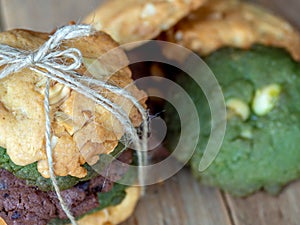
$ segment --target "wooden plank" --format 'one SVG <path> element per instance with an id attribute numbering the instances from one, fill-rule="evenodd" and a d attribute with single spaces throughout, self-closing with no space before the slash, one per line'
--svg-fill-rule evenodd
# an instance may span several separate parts
<path id="1" fill-rule="evenodd" d="M 234 221 L 235 225 L 299 225 L 300 221 L 300 207 L 299 203 L 300 197 L 300 180 L 290 186 L 286 189 L 277 197 L 268 195 L 268 194 L 260 192 L 247 198 L 233 198 L 227 195 L 226 196 Z"/>
<path id="2" fill-rule="evenodd" d="M 1 0 L 2 5 L 2 9 L 3 15 L 5 19 L 5 29 L 19 28 L 23 28 L 49 32 L 55 28 L 66 24 L 70 21 L 80 22 L 85 16 L 99 5 L 103 0 L 59 0 L 49 0 L 45 1 L 35 0 Z"/>
<path id="3" fill-rule="evenodd" d="M 3 11 L 2 3 L 0 0 L 0 31 L 4 30 L 3 29 L 4 21 L 3 14 L 2 9 Z"/>
<path id="4" fill-rule="evenodd" d="M 188 169 L 184 169 L 175 176 L 162 184 L 154 185 L 147 188 L 147 194 L 140 202 L 133 216 L 126 222 L 121 225 L 232 225 L 227 210 L 220 193 L 217 189 L 205 187 L 199 184 L 192 176 Z"/>

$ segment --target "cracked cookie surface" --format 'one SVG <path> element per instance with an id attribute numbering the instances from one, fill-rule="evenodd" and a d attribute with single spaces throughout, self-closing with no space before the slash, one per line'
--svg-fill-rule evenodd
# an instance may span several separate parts
<path id="1" fill-rule="evenodd" d="M 118 120 L 105 109 L 82 95 L 60 84 L 52 82 L 50 92 L 51 118 L 54 146 L 53 150 L 54 168 L 56 176 L 64 176 L 69 175 L 81 178 L 87 175 L 87 171 L 81 166 L 86 162 L 93 164 L 97 161 L 99 154 L 112 152 L 117 145 L 124 131 Z M 44 98 L 43 90 L 45 86 L 44 77 L 39 74 L 28 69 L 24 69 L 19 72 L 11 75 L 0 81 L 0 146 L 5 148 L 12 161 L 17 165 L 24 166 L 37 161 L 39 171 L 44 177 L 49 178 L 48 167 L 46 156 L 44 135 L 45 131 Z M 127 66 L 128 61 L 126 55 L 121 49 L 116 49 L 118 45 L 106 34 L 102 32 L 96 32 L 95 34 L 79 39 L 67 41 L 62 47 L 74 47 L 80 50 L 83 56 L 89 63 L 81 66 L 77 72 L 85 76 L 99 76 L 104 80 L 113 85 L 124 88 L 145 107 L 146 94 L 136 88 L 131 77 L 131 72 Z M 21 49 L 31 51 L 37 49 L 49 38 L 49 34 L 22 30 L 14 30 L 0 33 L 0 43 Z M 141 123 L 141 116 L 131 102 L 122 96 L 118 96 L 99 88 L 99 93 L 104 93 L 106 97 L 116 104 L 121 106 L 129 116 L 135 127 Z M 98 65 L 99 74 L 91 74 L 88 66 L 94 63 Z M 110 49 L 114 49 L 111 54 L 105 55 Z M 90 130 L 96 131 L 91 135 Z"/>

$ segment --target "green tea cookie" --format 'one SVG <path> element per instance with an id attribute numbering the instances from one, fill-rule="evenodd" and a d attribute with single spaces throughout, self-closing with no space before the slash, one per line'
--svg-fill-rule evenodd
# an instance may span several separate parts
<path id="1" fill-rule="evenodd" d="M 214 73 L 222 88 L 225 98 L 227 109 L 227 129 L 223 143 L 218 156 L 207 170 L 203 172 L 198 171 L 199 162 L 205 149 L 210 132 L 210 114 L 207 101 L 200 88 L 191 78 L 182 74 L 177 77 L 177 81 L 189 94 L 198 109 L 201 127 L 200 139 L 195 154 L 189 162 L 194 174 L 202 183 L 220 188 L 225 191 L 237 196 L 245 196 L 263 188 L 273 194 L 278 193 L 287 183 L 300 177 L 300 91 L 300 66 L 282 49 L 260 46 L 255 46 L 248 50 L 225 48 L 221 49 L 208 56 L 205 61 Z M 170 107 L 166 106 L 166 118 L 169 124 L 169 132 L 168 145 L 173 145 L 180 132 L 179 122 L 176 114 Z"/>

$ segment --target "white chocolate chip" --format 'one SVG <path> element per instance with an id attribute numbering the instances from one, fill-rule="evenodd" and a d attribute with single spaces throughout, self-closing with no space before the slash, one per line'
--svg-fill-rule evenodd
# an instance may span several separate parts
<path id="1" fill-rule="evenodd" d="M 183 38 L 183 33 L 181 31 L 177 31 L 175 35 L 176 42 L 177 41 L 181 41 Z"/>
<path id="2" fill-rule="evenodd" d="M 277 102 L 279 98 L 280 90 L 281 92 L 281 87 L 277 84 L 272 84 L 260 89 L 258 89 L 255 93 L 255 95 L 252 104 L 252 108 L 255 114 L 259 116 L 261 116 L 265 115 L 271 111 L 273 109 Z"/>
<path id="3" fill-rule="evenodd" d="M 143 19 L 148 17 L 153 16 L 156 14 L 156 10 L 155 6 L 151 3 L 147 3 L 144 8 L 141 15 L 141 19 L 142 17 Z"/>
<path id="4" fill-rule="evenodd" d="M 253 137 L 252 131 L 248 129 L 246 129 L 241 132 L 241 137 L 248 139 L 252 139 Z"/>
<path id="5" fill-rule="evenodd" d="M 161 29 L 164 31 L 168 30 L 170 28 L 169 24 L 165 23 L 164 22 L 161 26 Z"/>
<path id="6" fill-rule="evenodd" d="M 57 84 L 50 88 L 49 93 L 49 99 L 50 105 L 56 104 L 65 99 L 70 95 L 70 88 L 69 88 L 62 84 L 58 83 Z"/>
<path id="7" fill-rule="evenodd" d="M 58 142 L 58 137 L 54 135 L 53 135 L 51 139 L 51 148 L 54 149 Z"/>
<path id="8" fill-rule="evenodd" d="M 242 118 L 243 122 L 244 121 L 249 118 L 250 114 L 250 110 L 248 105 L 246 103 L 239 99 L 229 99 L 226 103 L 227 108 L 235 115 L 236 115 Z"/>

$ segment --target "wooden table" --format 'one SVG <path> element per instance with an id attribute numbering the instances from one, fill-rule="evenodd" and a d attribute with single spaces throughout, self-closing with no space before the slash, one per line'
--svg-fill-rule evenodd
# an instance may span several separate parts
<path id="1" fill-rule="evenodd" d="M 247 198 L 234 198 L 216 189 L 203 186 L 197 183 L 186 168 L 184 169 L 175 176 L 164 183 L 148 187 L 146 196 L 140 202 L 134 215 L 126 222 L 121 225 L 300 225 L 300 182 L 296 182 L 290 185 L 277 197 L 273 197 L 261 192 Z M 43 31 L 48 31 L 71 20 L 80 21 L 86 14 L 97 6 L 102 1 L 92 0 L 50 0 L 46 1 L 36 0 L 0 0 L 0 26 L 3 30 L 17 27 L 28 28 Z M 285 17 L 296 26 L 300 27 L 300 0 L 255 0 Z"/>

